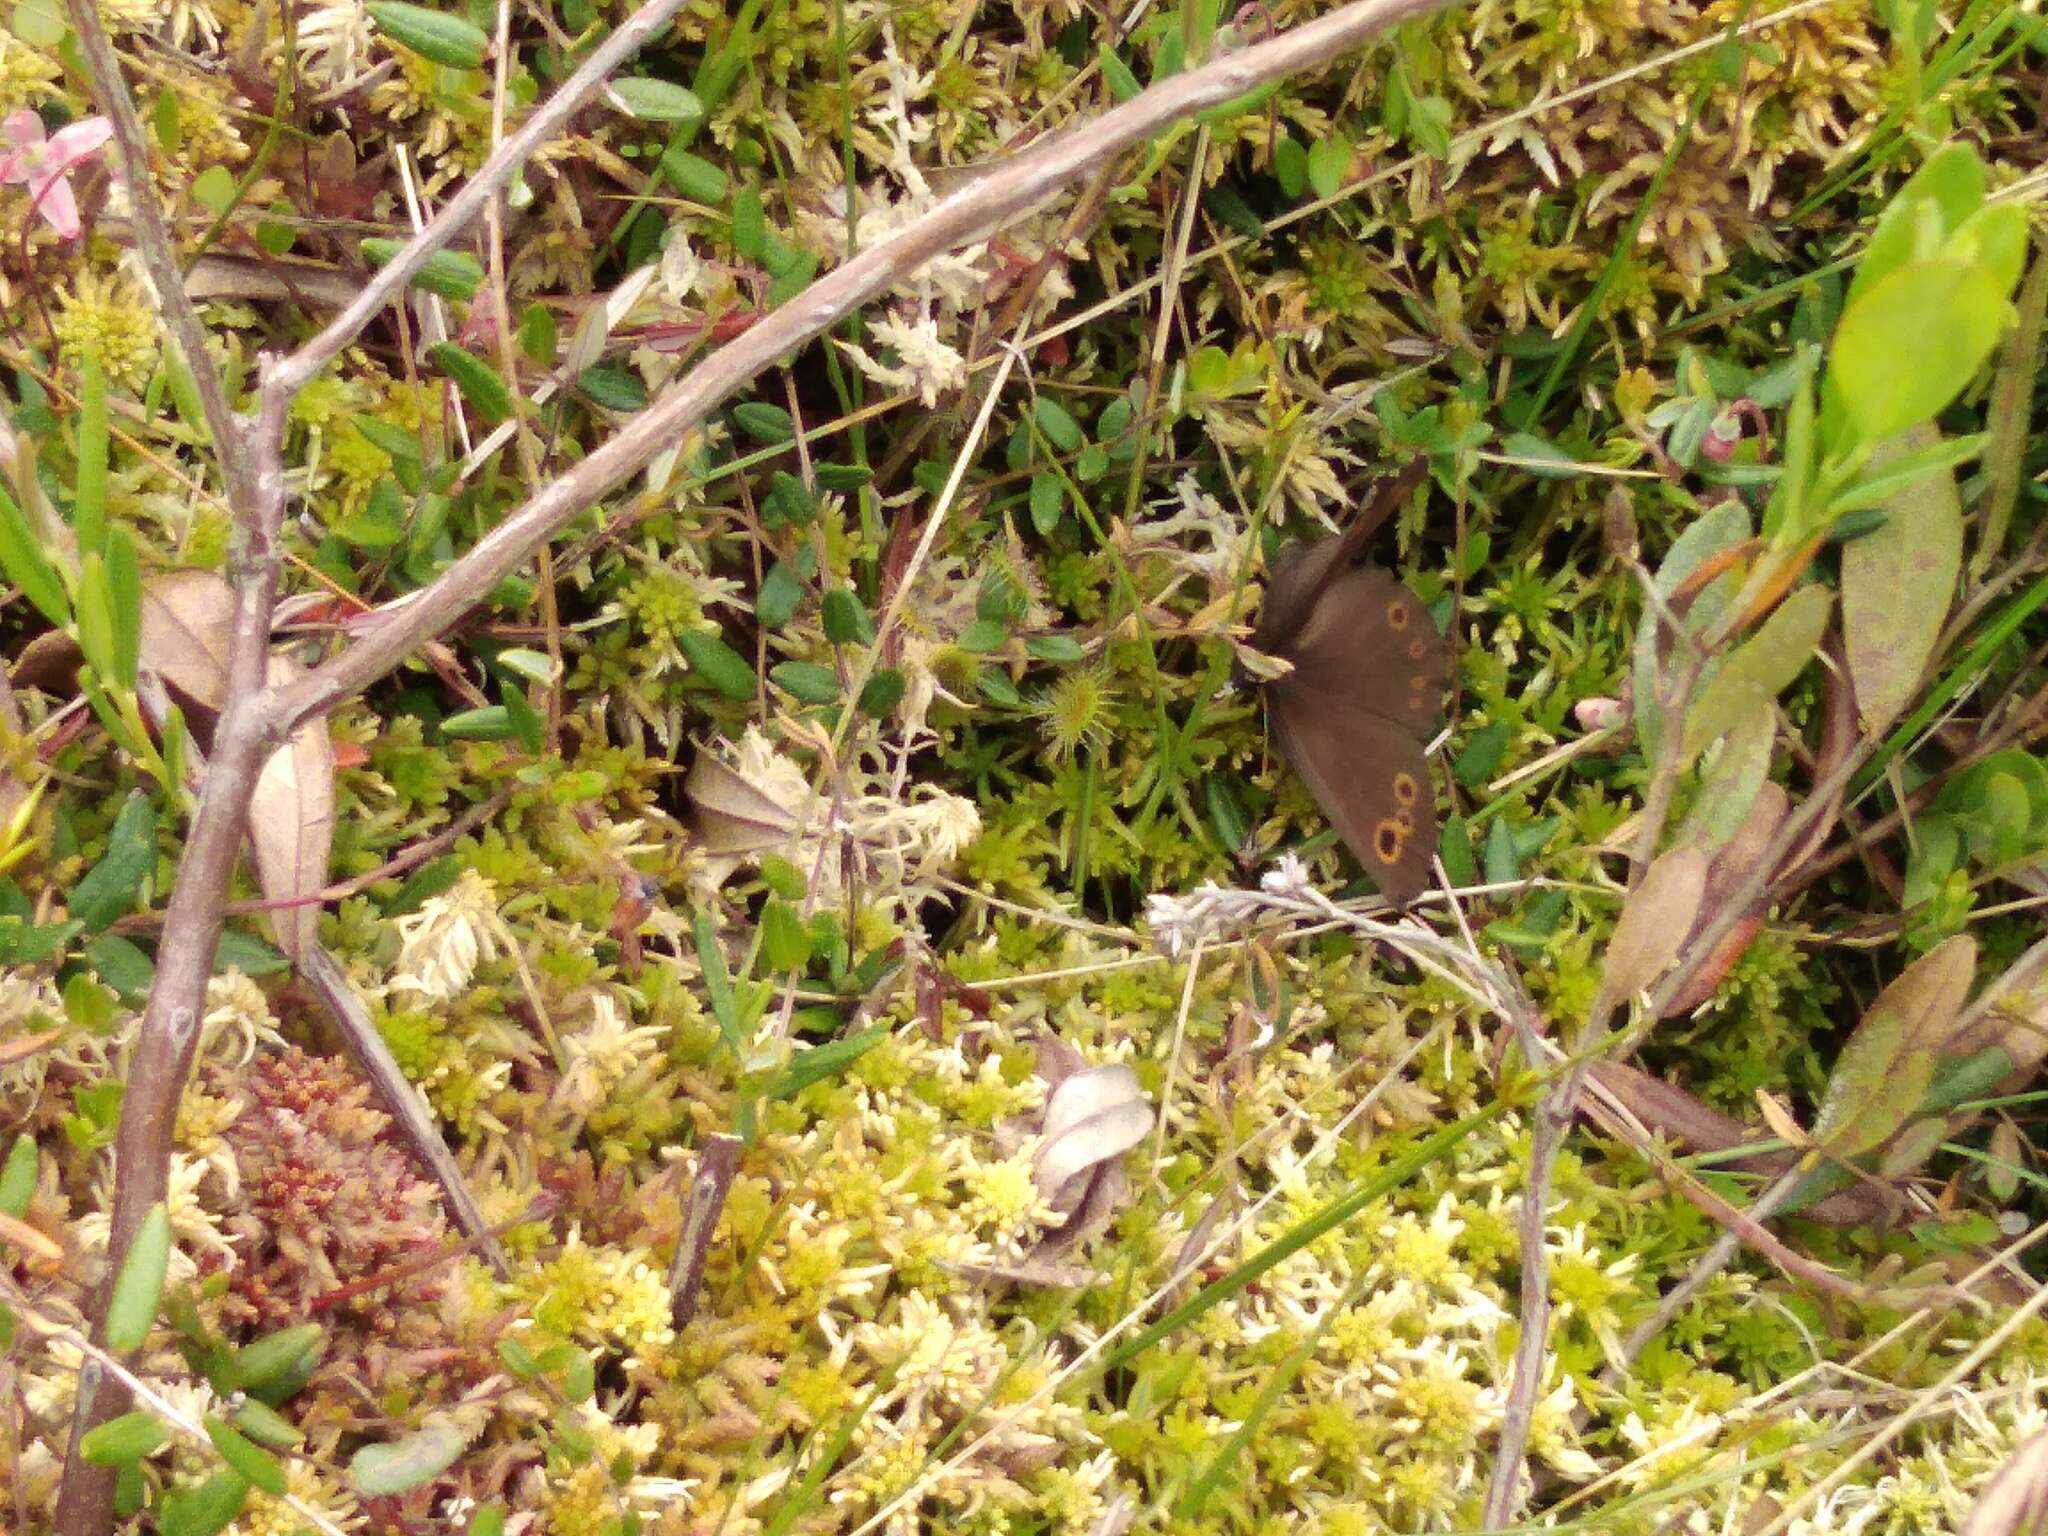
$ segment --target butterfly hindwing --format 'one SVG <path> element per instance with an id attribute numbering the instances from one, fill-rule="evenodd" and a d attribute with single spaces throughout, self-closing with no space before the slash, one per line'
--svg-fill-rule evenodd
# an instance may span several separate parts
<path id="1" fill-rule="evenodd" d="M 1283 753 L 1341 836 L 1390 902 L 1403 906 L 1428 887 L 1438 835 L 1433 794 L 1422 736 L 1359 705 L 1301 688 L 1290 678 L 1268 687 L 1271 714 Z"/>

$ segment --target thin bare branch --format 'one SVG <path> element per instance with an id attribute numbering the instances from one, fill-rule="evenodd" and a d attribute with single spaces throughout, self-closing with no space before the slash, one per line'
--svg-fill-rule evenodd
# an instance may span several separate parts
<path id="1" fill-rule="evenodd" d="M 482 167 L 392 261 L 378 270 L 344 311 L 276 368 L 271 384 L 288 395 L 296 392 L 357 336 L 423 265 L 487 208 L 493 197 L 515 177 L 536 150 L 560 134 L 570 118 L 602 90 L 612 73 L 646 43 L 681 7 L 685 0 L 650 0 L 607 37 L 570 78 L 527 118 L 518 131 L 500 143 Z M 89 0 L 69 0 L 75 8 Z"/>
<path id="2" fill-rule="evenodd" d="M 158 200 L 153 194 L 154 176 L 146 138 L 119 63 L 93 0 L 67 0 L 67 7 L 97 104 L 109 120 L 133 208 L 132 225 L 138 248 L 172 337 L 194 378 L 232 502 L 238 507 L 254 504 L 249 451 L 241 433 L 241 421 L 229 403 L 207 347 L 205 331 L 188 296 Z"/>
<path id="3" fill-rule="evenodd" d="M 541 490 L 436 579 L 345 652 L 274 697 L 269 714 L 280 739 L 308 718 L 325 713 L 399 666 L 423 640 L 443 632 L 563 526 L 679 439 L 716 407 L 779 359 L 817 337 L 861 306 L 896 287 L 935 257 L 980 239 L 1036 208 L 1105 160 L 1194 113 L 1225 103 L 1269 82 L 1322 65 L 1385 29 L 1441 8 L 1445 0 L 1358 0 L 1295 30 L 1157 84 L 1082 128 L 1036 143 L 887 240 L 849 260 L 699 364 L 571 471 Z M 473 183 L 418 238 L 431 243 L 459 211 L 468 217 L 488 196 Z M 526 145 L 531 122 L 506 147 Z M 379 273 L 379 284 L 405 264 L 396 262 Z M 319 352 L 319 337 L 299 357 Z"/>
<path id="4" fill-rule="evenodd" d="M 381 1104 L 399 1126 L 401 1135 L 437 1181 L 459 1226 L 477 1245 L 501 1280 L 509 1274 L 505 1253 L 470 1193 L 464 1178 L 419 1090 L 408 1080 L 338 962 L 321 944 L 307 943 L 297 961 L 298 972 L 320 998 L 358 1064 L 370 1078 Z"/>

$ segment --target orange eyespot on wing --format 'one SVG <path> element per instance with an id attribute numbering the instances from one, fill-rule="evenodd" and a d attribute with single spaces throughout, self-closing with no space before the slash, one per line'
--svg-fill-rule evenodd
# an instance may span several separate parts
<path id="1" fill-rule="evenodd" d="M 1415 778 L 1406 771 L 1396 771 L 1392 780 L 1393 793 L 1397 804 L 1405 809 L 1414 806 L 1419 796 L 1419 786 Z"/>
<path id="2" fill-rule="evenodd" d="M 1420 661 L 1426 656 L 1427 647 L 1425 642 L 1419 638 L 1408 643 L 1407 654 L 1411 660 Z"/>
<path id="3" fill-rule="evenodd" d="M 1374 850 L 1382 862 L 1391 865 L 1398 862 L 1409 835 L 1408 830 L 1395 818 L 1385 818 L 1377 823 L 1374 833 Z"/>
<path id="4" fill-rule="evenodd" d="M 1388 602 L 1386 609 L 1386 620 L 1389 628 L 1397 632 L 1405 631 L 1409 625 L 1411 616 L 1407 603 L 1399 599 Z"/>

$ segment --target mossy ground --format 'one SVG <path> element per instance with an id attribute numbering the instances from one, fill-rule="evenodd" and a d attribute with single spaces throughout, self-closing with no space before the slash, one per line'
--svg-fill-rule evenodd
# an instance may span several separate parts
<path id="1" fill-rule="evenodd" d="M 1476 1529 L 1517 1338 L 1518 1210 L 1533 1101 L 1496 1016 L 1392 952 L 1301 920 L 1230 931 L 1168 959 L 1148 900 L 1242 885 L 1291 847 L 1330 894 L 1356 874 L 1229 671 L 1275 533 L 1312 533 L 1417 447 L 1456 471 L 1378 542 L 1455 640 L 1455 699 L 1436 771 L 1449 865 L 1480 949 L 1560 1024 L 1591 1005 L 1649 767 L 1628 740 L 1523 774 L 1582 733 L 1577 707 L 1626 694 L 1642 595 L 1601 542 L 1602 502 L 1623 486 L 1652 564 L 1720 486 L 1669 445 L 1685 407 L 1736 402 L 1827 324 L 1860 228 L 1934 136 L 1955 132 L 2018 183 L 2038 124 L 2039 50 L 1974 4 L 1940 9 L 1959 67 L 1925 70 L 1873 6 L 1478 0 L 1131 161 L 1077 226 L 1064 203 L 931 271 L 683 441 L 656 494 L 622 491 L 420 664 L 340 714 L 333 881 L 368 875 L 477 805 L 499 808 L 439 857 L 328 904 L 321 927 L 504 1233 L 509 1280 L 471 1256 L 417 1269 L 453 1229 L 304 991 L 283 973 L 217 979 L 173 1173 L 174 1289 L 198 1328 L 231 1344 L 314 1320 L 329 1347 L 284 1411 L 306 1436 L 291 1489 L 349 1530 L 453 1530 L 494 1500 L 539 1533 L 1042 1532 L 1114 1531 L 1119 1508 L 1176 1533 Z M 389 323 L 292 402 L 289 590 L 379 603 L 419 586 L 728 329 L 926 200 L 922 171 L 970 163 L 1105 106 L 1106 15 L 1078 5 L 692 0 L 646 62 L 712 104 L 689 144 L 599 105 L 527 169 L 497 253 L 517 344 L 567 345 L 635 268 L 655 270 L 577 382 L 496 454 L 435 486 L 487 430 Z M 1814 1294 L 1750 1257 L 1716 1280 L 1633 1364 L 1602 1373 L 1720 1231 L 1629 1148 L 1582 1128 L 1550 1191 L 1552 1351 L 1532 1441 L 1532 1513 L 1609 1532 L 1759 1529 L 1930 1391 L 1921 1422 L 1790 1523 L 1791 1531 L 1945 1532 L 2043 1413 L 2048 1329 L 2022 1325 L 1958 1388 L 1933 1390 L 2005 1310 L 1923 1314 Z M 199 275 L 257 274 L 204 309 L 234 374 L 325 315 L 292 289 L 293 264 L 361 271 L 360 238 L 407 231 L 405 187 L 435 204 L 489 152 L 493 78 L 394 48 L 351 0 L 299 10 L 287 43 L 270 8 L 229 0 L 104 3 L 156 136 L 157 185 Z M 85 240 L 57 242 L 14 187 L 0 202 L 14 419 L 67 503 L 76 367 L 97 358 L 116 399 L 109 507 L 154 569 L 222 566 L 229 528 L 117 223 L 124 195 L 84 168 Z M 1810 1107 L 1855 1016 L 1925 934 L 1849 949 L 1820 936 L 1899 904 L 1854 862 L 1776 916 L 1700 1011 L 1649 1036 L 1647 1063 L 1737 1117 L 1762 1093 Z M 7 1126 L 43 1149 L 36 1214 L 74 1255 L 61 1275 L 20 1273 L 42 1305 L 74 1314 L 106 1238 L 110 1124 L 137 997 L 79 963 L 0 977 L 0 1031 L 62 1038 L 0 1069 Z M 47 750 L 61 692 L 18 686 L 22 782 L 53 775 L 7 901 L 47 918 L 99 855 L 138 769 L 93 723 Z M 1091 1066 L 1128 1063 L 1157 1117 L 1077 1243 L 1034 1181 L 1052 1040 Z M 1956 1157 L 1937 1221 L 1846 1230 L 1787 1222 L 1786 1240 L 1850 1274 L 1962 1261 L 2036 1208 Z M 1 1360 L 0 1498 L 36 1529 L 59 1469 L 77 1352 L 21 1332 Z M 683 782 L 706 751 L 791 805 L 823 782 L 830 810 L 771 860 L 708 855 Z M 1450 1122 L 1509 1106 L 1310 1244 L 1113 1369 L 1102 1358 L 1140 1325 L 1384 1173 Z M 688 1322 L 671 1322 L 668 1276 L 696 1152 L 725 1133 L 747 1138 Z M 575 0 L 511 17 L 510 115 L 566 72 L 568 44 L 625 12 Z M 457 1425 L 468 1448 L 407 1493 L 360 1493 L 349 1457 L 432 1424 Z M 92 110 L 64 59 L 0 31 L 0 112 Z M 703 921 L 766 1009 L 736 1038 L 700 963 Z M 166 1326 L 142 1366 L 194 1418 L 214 1405 Z M 488 286 L 430 323 L 505 366 Z M 1974 924 L 1990 972 L 2035 936 L 2023 912 Z M 877 614 L 901 600 L 866 703 L 841 717 Z M 1118 46 L 1141 79 L 1178 34 L 1167 16 Z M 149 1461 L 150 1479 L 190 1484 L 214 1464 L 182 1442 Z M 1280 0 L 1233 18 L 1247 39 L 1324 9 Z M 233 1529 L 289 1533 L 301 1517 L 258 1494 Z M 545 734 L 541 752 L 493 716 L 509 686 Z M 150 895 L 160 909 L 181 843 L 167 811 Z M 18 602 L 0 611 L 11 656 L 42 626 Z M 802 1051 L 851 1038 L 834 1069 L 791 1072 Z M 970 437 L 990 377 L 1014 361 L 984 435 Z M 722 689 L 712 635 L 756 677 Z M 265 139 L 287 64 L 292 115 Z M 1774 450 L 1741 425 L 1737 464 Z"/>

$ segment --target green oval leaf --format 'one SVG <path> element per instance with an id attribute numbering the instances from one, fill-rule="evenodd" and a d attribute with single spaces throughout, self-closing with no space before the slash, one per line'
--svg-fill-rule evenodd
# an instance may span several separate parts
<path id="1" fill-rule="evenodd" d="M 71 890 L 69 900 L 70 916 L 94 932 L 132 911 L 156 859 L 156 812 L 148 793 L 136 789 L 125 801 L 109 834 L 107 851 Z"/>
<path id="2" fill-rule="evenodd" d="M 833 704 L 840 696 L 840 683 L 833 669 L 812 663 L 791 661 L 778 664 L 769 670 L 771 679 L 800 702 L 811 705 Z"/>
<path id="3" fill-rule="evenodd" d="M 576 388 L 583 396 L 604 409 L 625 412 L 638 411 L 644 407 L 648 398 L 645 384 L 638 374 L 625 367 L 605 363 L 585 370 L 577 377 Z"/>
<path id="4" fill-rule="evenodd" d="M 445 250 L 435 251 L 411 276 L 407 285 L 453 300 L 465 302 L 473 298 L 482 284 L 485 274 L 481 262 L 468 252 Z M 405 248 L 406 242 L 382 237 L 366 237 L 360 243 L 361 254 L 375 266 L 384 267 Z"/>
<path id="5" fill-rule="evenodd" d="M 438 342 L 428 348 L 428 355 L 442 371 L 455 382 L 459 391 L 486 424 L 495 426 L 510 417 L 513 411 L 513 394 L 494 367 L 452 342 Z"/>
<path id="6" fill-rule="evenodd" d="M 85 1462 L 98 1466 L 119 1466 L 135 1462 L 149 1455 L 171 1438 L 171 1430 L 150 1412 L 137 1411 L 122 1415 L 96 1427 L 83 1436 L 79 1443 L 79 1453 Z"/>
<path id="7" fill-rule="evenodd" d="M 234 1424 L 251 1439 L 263 1445 L 288 1451 L 304 1442 L 303 1433 L 290 1421 L 259 1399 L 245 1396 L 233 1414 Z"/>
<path id="8" fill-rule="evenodd" d="M 629 77 L 612 81 L 609 91 L 631 117 L 647 121 L 685 123 L 700 121 L 704 115 L 702 103 L 694 92 L 678 84 L 648 77 Z"/>
<path id="9" fill-rule="evenodd" d="M 1807 666 L 1817 650 L 1833 604 L 1833 592 L 1818 583 L 1793 592 L 1749 639 L 1729 655 L 1710 683 L 1699 693 L 1686 717 L 1681 757 L 1689 764 L 1702 750 L 1756 712 L 1768 709 L 1779 693 Z"/>
<path id="10" fill-rule="evenodd" d="M 0 1212 L 18 1220 L 26 1215 L 35 1191 L 39 1158 L 37 1144 L 32 1135 L 24 1133 L 16 1138 L 9 1150 L 4 1166 L 0 1166 Z"/>
<path id="11" fill-rule="evenodd" d="M 467 1437 L 452 1424 L 430 1424 L 398 1440 L 384 1444 L 366 1446 L 356 1452 L 349 1465 L 349 1477 L 360 1492 L 373 1496 L 402 1494 L 434 1478 L 454 1464 L 467 1446 Z"/>
<path id="12" fill-rule="evenodd" d="M 776 446 L 793 441 L 795 422 L 787 410 L 766 402 L 748 401 L 732 407 L 731 416 L 736 429 L 755 441 L 768 446 Z"/>
<path id="13" fill-rule="evenodd" d="M 783 973 L 803 967 L 808 963 L 811 953 L 810 933 L 795 910 L 784 900 L 775 896 L 764 905 L 761 922 L 762 946 L 769 968 L 776 973 Z"/>
<path id="14" fill-rule="evenodd" d="M 175 1492 L 166 1497 L 158 1524 L 159 1536 L 215 1536 L 236 1518 L 246 1500 L 251 1484 L 234 1469 L 224 1469 L 211 1476 L 195 1490 Z"/>
<path id="15" fill-rule="evenodd" d="M 1910 263 L 1877 282 L 1845 310 L 1834 338 L 1827 379 L 1857 431 L 1867 442 L 1883 441 L 1932 418 L 1960 393 L 1994 349 L 2009 309 L 1990 272 L 1955 259 Z"/>
<path id="16" fill-rule="evenodd" d="M 168 1266 L 171 1232 L 167 1207 L 159 1201 L 146 1215 L 125 1254 L 109 1299 L 105 1327 L 106 1346 L 114 1354 L 127 1355 L 142 1347 L 157 1313 Z"/>
<path id="17" fill-rule="evenodd" d="M 1079 425 L 1065 407 L 1049 396 L 1041 395 L 1036 399 L 1033 409 L 1034 418 L 1046 438 L 1057 451 L 1063 454 L 1077 453 L 1087 440 Z"/>
<path id="18" fill-rule="evenodd" d="M 367 8 L 378 27 L 387 37 L 428 60 L 458 69 L 480 68 L 488 53 L 489 39 L 485 32 L 467 19 L 401 0 L 373 0 Z"/>
<path id="19" fill-rule="evenodd" d="M 242 1390 L 274 1403 L 308 1377 L 324 1342 L 324 1328 L 308 1322 L 270 1334 L 238 1350 L 234 1358 L 235 1377 Z"/>
<path id="20" fill-rule="evenodd" d="M 256 1444 L 231 1425 L 214 1415 L 208 1413 L 203 1420 L 203 1428 L 222 1459 L 253 1486 L 274 1496 L 281 1496 L 288 1490 L 285 1469 L 273 1455 Z"/>
<path id="21" fill-rule="evenodd" d="M 1321 200 L 1335 198 L 1343 188 L 1345 175 L 1351 164 L 1353 150 L 1349 140 L 1338 134 L 1319 138 L 1309 149 L 1306 158 L 1306 172 L 1309 186 Z"/>
<path id="22" fill-rule="evenodd" d="M 875 634 L 871 618 L 855 594 L 846 588 L 835 588 L 824 595 L 822 616 L 824 628 L 828 638 L 838 645 L 867 645 L 873 642 Z"/>
<path id="23" fill-rule="evenodd" d="M 871 718 L 884 719 L 891 715 L 903 698 L 906 688 L 906 681 L 902 672 L 896 668 L 884 667 L 876 670 L 862 689 L 859 701 L 860 709 Z"/>
<path id="24" fill-rule="evenodd" d="M 682 633 L 677 642 L 692 670 L 719 692 L 736 701 L 744 701 L 755 697 L 756 680 L 753 668 L 718 635 L 690 629 Z"/>
<path id="25" fill-rule="evenodd" d="M 714 164 L 673 144 L 663 155 L 659 165 L 663 173 L 678 194 L 694 202 L 715 205 L 723 202 L 729 190 L 729 181 L 724 171 Z"/>

